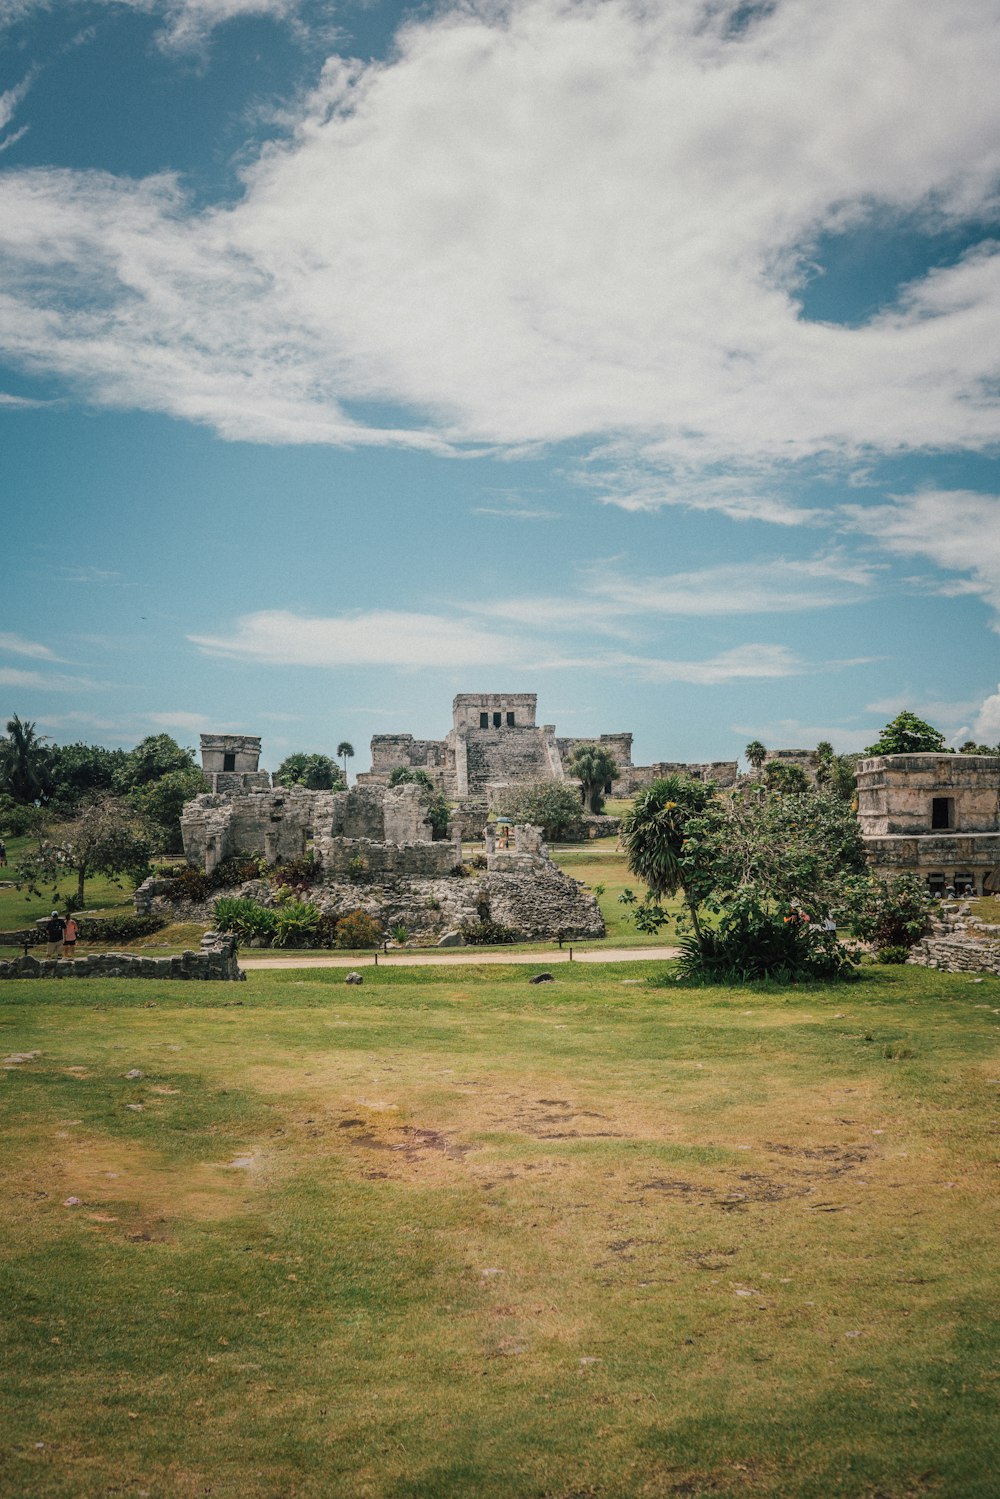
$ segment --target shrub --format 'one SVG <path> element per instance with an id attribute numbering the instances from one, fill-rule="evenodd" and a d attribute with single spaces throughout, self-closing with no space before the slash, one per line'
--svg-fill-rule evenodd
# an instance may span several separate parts
<path id="1" fill-rule="evenodd" d="M 460 928 L 461 935 L 468 945 L 505 945 L 518 941 L 518 933 L 513 929 L 490 918 L 463 924 Z"/>
<path id="2" fill-rule="evenodd" d="M 852 934 L 872 944 L 876 951 L 898 947 L 909 950 L 928 930 L 932 905 L 931 897 L 922 881 L 913 874 L 903 874 L 886 881 L 870 875 L 850 882 L 844 906 L 847 923 Z"/>
<path id="3" fill-rule="evenodd" d="M 86 942 L 127 942 L 153 934 L 163 929 L 167 923 L 164 917 L 157 915 L 140 915 L 135 914 L 100 918 L 83 916 L 78 916 L 79 940 Z"/>
<path id="4" fill-rule="evenodd" d="M 282 948 L 310 946 L 315 942 L 321 914 L 318 908 L 310 902 L 290 901 L 278 910 L 276 929 L 272 942 L 273 946 Z"/>
<path id="5" fill-rule="evenodd" d="M 272 883 L 279 886 L 286 885 L 293 888 L 311 887 L 320 879 L 321 870 L 312 850 L 300 857 L 282 864 L 267 872 Z"/>
<path id="6" fill-rule="evenodd" d="M 550 841 L 572 841 L 583 837 L 583 808 L 579 788 L 566 783 L 554 782 L 543 782 L 517 788 L 505 793 L 503 811 L 517 823 L 533 824 L 541 827 L 545 838 Z"/>
<path id="7" fill-rule="evenodd" d="M 687 980 L 740 984 L 768 979 L 783 983 L 807 979 L 831 979 L 853 977 L 856 961 L 853 955 L 837 941 L 835 933 L 815 930 L 807 918 L 797 911 L 783 913 L 766 909 L 754 900 L 744 900 L 724 914 L 716 930 L 703 930 L 700 943 L 692 936 L 681 945 L 680 972 Z"/>
<path id="8" fill-rule="evenodd" d="M 212 890 L 208 877 L 200 870 L 192 866 L 186 866 L 175 873 L 174 888 L 169 893 L 170 899 L 197 902 L 204 900 Z"/>
<path id="9" fill-rule="evenodd" d="M 221 897 L 214 902 L 213 919 L 216 929 L 222 932 L 232 932 L 241 941 L 272 941 L 278 929 L 278 915 L 274 910 L 248 898 L 236 897 Z"/>
<path id="10" fill-rule="evenodd" d="M 405 945 L 409 937 L 408 929 L 404 923 L 398 923 L 391 928 L 391 934 L 393 941 L 400 945 Z"/>
<path id="11" fill-rule="evenodd" d="M 264 856 L 240 853 L 222 860 L 207 878 L 210 889 L 224 889 L 264 876 L 269 873 L 269 867 Z"/>
<path id="12" fill-rule="evenodd" d="M 335 942 L 339 948 L 369 948 L 376 947 L 382 942 L 382 931 L 379 922 L 367 912 L 359 909 L 344 915 L 335 924 Z"/>
<path id="13" fill-rule="evenodd" d="M 876 950 L 875 957 L 879 963 L 892 965 L 905 963 L 909 955 L 910 948 L 905 945 L 886 945 Z"/>

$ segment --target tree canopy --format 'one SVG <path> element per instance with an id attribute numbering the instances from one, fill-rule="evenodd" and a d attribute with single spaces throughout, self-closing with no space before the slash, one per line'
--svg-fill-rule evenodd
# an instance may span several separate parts
<path id="1" fill-rule="evenodd" d="M 884 727 L 877 742 L 864 752 L 867 756 L 919 753 L 931 753 L 948 752 L 943 734 L 908 710 L 903 710 Z"/>
<path id="2" fill-rule="evenodd" d="M 513 787 L 505 793 L 502 811 L 517 823 L 531 824 L 540 827 L 547 841 L 570 841 L 581 836 L 583 829 L 583 811 L 580 795 L 576 789 L 564 782 L 548 781 Z"/>
<path id="3" fill-rule="evenodd" d="M 288 787 L 298 785 L 310 790 L 343 789 L 344 781 L 339 767 L 327 754 L 296 752 L 284 758 L 273 777 L 274 784 Z"/>

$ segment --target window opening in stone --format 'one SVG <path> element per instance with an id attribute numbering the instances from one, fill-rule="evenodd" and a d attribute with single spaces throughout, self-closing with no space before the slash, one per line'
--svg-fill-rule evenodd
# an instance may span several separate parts
<path id="1" fill-rule="evenodd" d="M 512 712 L 507 712 L 506 716 L 506 720 L 507 726 L 515 726 L 515 714 Z"/>
<path id="2" fill-rule="evenodd" d="M 480 712 L 480 728 L 485 728 L 489 727 L 489 714 L 486 712 Z"/>
<path id="3" fill-rule="evenodd" d="M 225 752 L 223 756 L 223 772 L 235 772 L 235 766 L 236 756 L 234 752 Z"/>
<path id="4" fill-rule="evenodd" d="M 929 894 L 933 897 L 939 898 L 943 897 L 945 889 L 945 875 L 941 872 L 936 872 L 928 875 L 927 880 Z"/>
<path id="5" fill-rule="evenodd" d="M 957 896 L 969 896 L 975 894 L 975 886 L 974 877 L 968 873 L 955 873 L 954 882 L 955 891 Z"/>
<path id="6" fill-rule="evenodd" d="M 953 815 L 954 802 L 952 798 L 936 797 L 932 799 L 932 809 L 931 824 L 932 830 L 947 830 L 952 828 L 954 824 Z"/>
<path id="7" fill-rule="evenodd" d="M 502 723 L 502 714 L 499 712 L 494 712 L 493 717 L 493 728 L 499 728 Z"/>

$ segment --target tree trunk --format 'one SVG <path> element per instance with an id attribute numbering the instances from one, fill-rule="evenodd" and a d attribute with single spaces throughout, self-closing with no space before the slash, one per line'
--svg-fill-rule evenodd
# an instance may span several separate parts
<path id="1" fill-rule="evenodd" d="M 82 909 L 84 905 L 84 887 L 87 870 L 85 865 L 81 864 L 77 870 L 78 880 L 77 891 L 78 909 Z"/>
<path id="2" fill-rule="evenodd" d="M 697 912 L 697 907 L 693 900 L 685 893 L 685 901 L 687 905 L 691 919 L 695 938 L 701 951 L 704 951 L 704 945 L 703 934 Z"/>

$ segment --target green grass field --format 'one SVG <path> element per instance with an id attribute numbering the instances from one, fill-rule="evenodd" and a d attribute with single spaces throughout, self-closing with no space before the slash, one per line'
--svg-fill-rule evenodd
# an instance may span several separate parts
<path id="1" fill-rule="evenodd" d="M 862 982 L 837 988 L 741 991 L 687 989 L 657 965 L 560 967 L 552 984 L 530 986 L 530 969 L 381 970 L 350 990 L 336 971 L 254 973 L 244 985 L 61 981 L 0 984 L 0 1182 L 4 1417 L 0 1430 L 0 1492 L 5 1496 L 237 1496 L 241 1499 L 631 1499 L 635 1496 L 995 1499 L 998 1473 L 996 1280 L 1000 982 L 905 968 L 865 968 Z"/>

